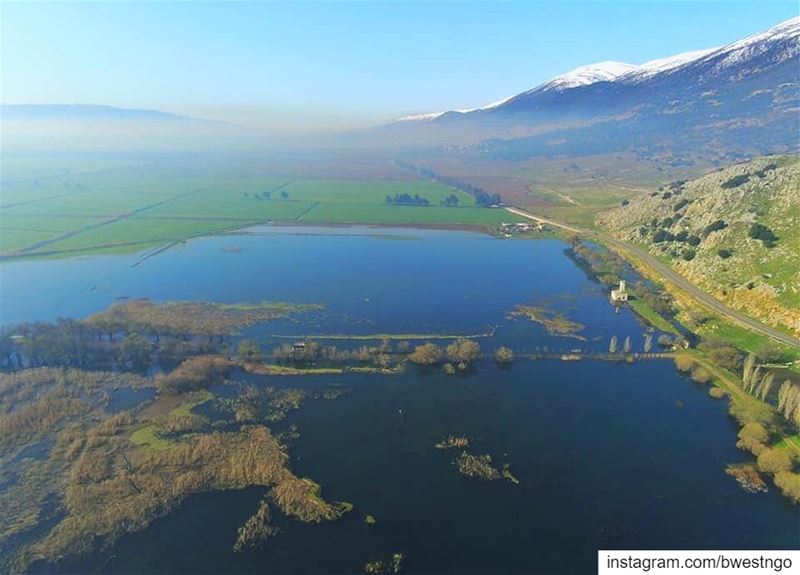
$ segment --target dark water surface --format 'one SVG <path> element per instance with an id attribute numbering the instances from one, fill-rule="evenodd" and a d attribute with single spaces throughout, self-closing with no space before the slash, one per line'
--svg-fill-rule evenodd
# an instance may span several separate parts
<path id="1" fill-rule="evenodd" d="M 279 425 L 297 425 L 300 435 L 290 449 L 292 471 L 321 483 L 326 500 L 352 502 L 356 508 L 339 521 L 309 526 L 273 513 L 280 533 L 259 551 L 232 552 L 237 529 L 255 510 L 265 488 L 191 496 L 173 515 L 156 520 L 146 531 L 124 537 L 112 549 L 58 566 L 62 572 L 152 573 L 361 573 L 365 563 L 403 552 L 406 573 L 593 573 L 597 548 L 798 548 L 798 513 L 775 492 L 750 495 L 724 474 L 725 464 L 748 459 L 735 448 L 736 430 L 723 402 L 710 399 L 705 388 L 680 377 L 667 359 L 630 364 L 521 360 L 505 371 L 486 359 L 463 378 L 412 368 L 398 375 L 353 374 L 255 379 L 259 383 L 289 387 L 318 388 L 341 383 L 353 392 L 335 400 L 311 400 Z M 479 340 L 485 353 L 504 343 L 519 351 L 607 348 L 610 335 L 630 336 L 635 349 L 641 349 L 644 329 L 627 309 L 615 313 L 601 287 L 591 281 L 562 253 L 566 245 L 557 241 L 503 241 L 472 233 L 360 228 L 261 228 L 256 234 L 198 239 L 133 266 L 142 255 L 94 257 L 46 262 L 20 262 L 2 265 L 2 314 L 4 322 L 86 315 L 124 297 L 150 297 L 157 301 L 193 299 L 230 302 L 272 300 L 326 304 L 325 312 L 267 324 L 248 331 L 267 347 L 282 341 L 279 335 L 360 333 L 492 334 Z M 485 482 L 461 476 L 451 462 L 459 452 L 436 450 L 433 444 L 449 434 L 469 436 L 472 454 L 489 453 L 498 467 L 507 462 L 520 483 Z M 539 325 L 504 318 L 515 305 L 544 301 L 585 325 L 585 341 L 549 336 Z M 375 515 L 377 525 L 364 525 L 365 514 Z"/>

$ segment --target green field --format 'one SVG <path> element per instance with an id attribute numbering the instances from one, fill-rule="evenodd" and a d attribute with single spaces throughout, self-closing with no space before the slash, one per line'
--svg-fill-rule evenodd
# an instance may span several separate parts
<path id="1" fill-rule="evenodd" d="M 28 257 L 133 251 L 201 235 L 210 235 L 268 222 L 382 224 L 405 225 L 487 226 L 518 219 L 503 210 L 476 207 L 472 196 L 433 182 L 413 180 L 298 179 L 285 175 L 232 176 L 227 172 L 198 176 L 194 171 L 166 170 L 137 166 L 87 173 L 47 172 L 40 179 L 4 180 L 0 195 L 0 256 Z M 385 199 L 396 194 L 418 195 L 428 200 L 430 205 L 389 205 Z M 453 193 L 459 200 L 457 207 L 443 207 L 440 202 Z"/>
<path id="2" fill-rule="evenodd" d="M 489 225 L 519 220 L 504 210 L 469 207 L 464 208 L 432 206 L 394 206 L 382 204 L 370 204 L 321 202 L 298 220 L 309 223 L 365 223 L 388 224 L 414 224 Z"/>

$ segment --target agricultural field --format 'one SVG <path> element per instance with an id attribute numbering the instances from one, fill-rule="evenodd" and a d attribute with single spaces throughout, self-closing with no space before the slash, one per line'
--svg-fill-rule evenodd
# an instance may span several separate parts
<path id="1" fill-rule="evenodd" d="M 304 223 L 351 223 L 402 224 L 417 224 L 434 225 L 438 224 L 455 225 L 494 225 L 504 222 L 520 221 L 522 220 L 501 209 L 445 207 L 435 206 L 399 206 L 358 203 L 321 202 L 298 220 Z"/>
<path id="2" fill-rule="evenodd" d="M 133 251 L 201 235 L 217 234 L 267 222 L 340 223 L 410 225 L 487 226 L 516 219 L 505 211 L 477 207 L 472 196 L 433 182 L 413 180 L 298 179 L 287 175 L 232 176 L 226 171 L 207 171 L 201 176 L 194 170 L 157 169 L 149 166 L 135 166 L 78 174 L 66 170 L 38 178 L 4 180 L 0 194 L 0 256 L 28 257 Z M 397 194 L 423 198 L 428 205 L 394 205 L 386 203 L 386 198 Z M 454 195 L 458 199 L 457 206 L 444 206 L 441 202 Z"/>

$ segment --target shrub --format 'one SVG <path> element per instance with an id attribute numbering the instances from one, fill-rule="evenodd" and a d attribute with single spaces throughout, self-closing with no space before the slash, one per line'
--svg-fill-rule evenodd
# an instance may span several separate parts
<path id="1" fill-rule="evenodd" d="M 701 240 L 699 236 L 695 235 L 691 235 L 686 240 L 689 245 L 694 246 L 698 246 L 701 242 Z"/>
<path id="2" fill-rule="evenodd" d="M 759 223 L 755 223 L 751 226 L 748 234 L 750 238 L 761 240 L 764 246 L 768 248 L 773 247 L 778 238 L 771 229 Z"/>
<path id="3" fill-rule="evenodd" d="M 758 455 L 757 462 L 758 468 L 762 471 L 772 473 L 778 473 L 782 471 L 791 471 L 793 464 L 792 458 L 790 453 L 787 449 L 775 448 L 767 448 Z"/>
<path id="4" fill-rule="evenodd" d="M 675 357 L 675 362 L 676 368 L 680 371 L 685 372 L 689 372 L 696 365 L 693 359 L 686 355 L 679 355 Z"/>
<path id="5" fill-rule="evenodd" d="M 256 342 L 244 339 L 239 342 L 238 349 L 238 357 L 244 361 L 251 362 L 259 362 L 262 358 L 261 350 Z"/>
<path id="6" fill-rule="evenodd" d="M 722 259 L 727 259 L 732 256 L 732 254 L 731 250 L 725 248 L 721 248 L 717 251 L 717 255 Z"/>
<path id="7" fill-rule="evenodd" d="M 415 348 L 414 352 L 409 355 L 408 359 L 412 362 L 419 365 L 433 365 L 440 362 L 443 354 L 440 347 L 432 343 L 426 343 Z"/>
<path id="8" fill-rule="evenodd" d="M 446 351 L 448 359 L 452 362 L 456 364 L 459 369 L 465 369 L 479 357 L 480 351 L 480 347 L 477 342 L 464 338 L 460 338 L 447 346 Z"/>
<path id="9" fill-rule="evenodd" d="M 694 259 L 696 255 L 696 253 L 694 249 L 689 248 L 682 250 L 681 257 L 686 261 L 690 261 Z"/>
<path id="10" fill-rule="evenodd" d="M 677 202 L 673 208 L 673 212 L 677 212 L 687 205 L 688 205 L 689 201 L 688 200 L 684 198 Z"/>
<path id="11" fill-rule="evenodd" d="M 698 349 L 703 352 L 717 365 L 730 371 L 737 372 L 742 366 L 744 358 L 742 353 L 736 348 L 717 338 L 706 338 L 698 345 Z"/>
<path id="12" fill-rule="evenodd" d="M 758 422 L 750 422 L 741 429 L 738 434 L 738 441 L 736 445 L 739 448 L 748 451 L 754 455 L 757 456 L 767 448 L 766 444 L 769 439 L 769 434 L 764 426 Z"/>
<path id="13" fill-rule="evenodd" d="M 672 234 L 668 231 L 663 229 L 658 229 L 653 236 L 653 243 L 661 243 L 667 241 L 672 241 L 674 238 Z"/>
<path id="14" fill-rule="evenodd" d="M 729 189 L 737 187 L 749 181 L 751 175 L 747 174 L 743 174 L 741 175 L 735 176 L 722 183 L 721 186 L 724 189 Z"/>
<path id="15" fill-rule="evenodd" d="M 726 395 L 726 391 L 724 389 L 717 387 L 711 387 L 709 390 L 709 394 L 712 398 L 716 399 L 720 399 L 724 397 Z"/>
<path id="16" fill-rule="evenodd" d="M 694 366 L 691 371 L 691 378 L 696 382 L 702 384 L 706 384 L 712 381 L 712 376 L 710 372 L 704 368 L 700 366 Z"/>
<path id="17" fill-rule="evenodd" d="M 778 364 L 790 362 L 793 358 L 792 354 L 787 350 L 779 347 L 772 342 L 767 342 L 757 351 L 756 356 L 760 363 L 771 363 Z"/>
<path id="18" fill-rule="evenodd" d="M 622 206 L 626 206 L 629 205 L 630 201 L 626 199 L 623 199 L 621 203 Z"/>
<path id="19" fill-rule="evenodd" d="M 228 372 L 231 363 L 219 356 L 197 356 L 186 360 L 168 374 L 161 374 L 156 379 L 156 383 L 163 392 L 173 394 L 178 394 L 209 387 Z"/>
<path id="20" fill-rule="evenodd" d="M 787 498 L 796 504 L 800 503 L 800 474 L 794 473 L 790 471 L 779 471 L 774 477 L 775 484 Z"/>
<path id="21" fill-rule="evenodd" d="M 715 231 L 724 229 L 727 225 L 722 219 L 718 219 L 705 227 L 703 233 L 707 235 Z"/>
<path id="22" fill-rule="evenodd" d="M 512 350 L 507 347 L 501 346 L 495 350 L 494 354 L 495 360 L 498 364 L 508 364 L 514 361 L 514 354 Z"/>

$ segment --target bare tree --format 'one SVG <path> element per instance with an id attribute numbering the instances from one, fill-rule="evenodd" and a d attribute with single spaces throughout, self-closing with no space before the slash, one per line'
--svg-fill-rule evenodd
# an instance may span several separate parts
<path id="1" fill-rule="evenodd" d="M 652 333 L 648 332 L 645 336 L 644 343 L 644 350 L 645 354 L 650 352 L 652 348 L 653 338 Z"/>

